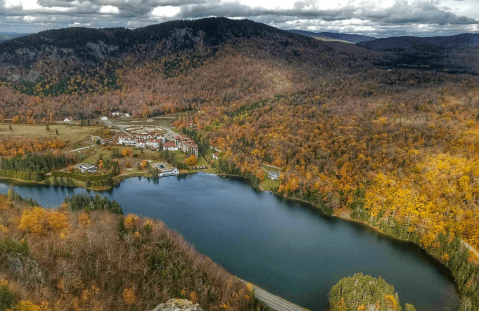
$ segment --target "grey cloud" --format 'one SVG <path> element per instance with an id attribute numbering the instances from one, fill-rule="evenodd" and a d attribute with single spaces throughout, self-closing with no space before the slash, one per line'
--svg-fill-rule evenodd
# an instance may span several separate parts
<path id="1" fill-rule="evenodd" d="M 384 24 L 413 24 L 417 23 L 443 25 L 454 24 L 470 25 L 479 23 L 479 21 L 475 19 L 457 15 L 446 11 L 437 7 L 435 2 L 416 2 L 408 5 L 407 1 L 397 1 L 395 5 L 386 9 L 378 9 L 363 7 L 349 5 L 338 9 L 330 10 L 322 10 L 313 8 L 310 1 L 295 2 L 295 9 L 291 10 L 267 10 L 263 8 L 253 8 L 236 3 L 226 5 L 216 4 L 189 5 L 181 6 L 181 11 L 178 17 L 183 18 L 196 18 L 206 16 L 253 17 L 271 17 L 271 19 L 277 19 L 283 17 L 288 17 L 292 20 L 301 19 L 317 19 L 330 22 L 332 21 L 354 19 L 375 21 Z"/>
<path id="2" fill-rule="evenodd" d="M 479 21 L 475 19 L 457 15 L 443 10 L 427 2 L 419 2 L 412 5 L 409 4 L 405 1 L 397 1 L 394 6 L 383 10 L 364 10 L 359 15 L 364 18 L 385 23 L 396 24 L 402 24 L 417 23 L 442 25 L 451 24 L 477 24 Z"/>
<path id="3" fill-rule="evenodd" d="M 38 0 L 43 9 L 35 11 L 24 10 L 20 7 L 5 8 L 5 0 L 0 0 L 0 21 L 2 28 L 6 25 L 23 25 L 23 27 L 36 27 L 36 30 L 47 27 L 52 28 L 59 28 L 74 25 L 90 25 L 94 27 L 114 27 L 118 26 L 129 27 L 139 27 L 174 19 L 193 19 L 211 16 L 222 16 L 238 18 L 246 18 L 271 25 L 279 28 L 288 29 L 292 27 L 307 30 L 353 32 L 367 35 L 384 36 L 391 35 L 420 34 L 419 25 L 426 25 L 425 29 L 438 34 L 470 32 L 469 26 L 479 24 L 477 19 L 461 16 L 451 13 L 448 8 L 440 7 L 439 0 L 408 2 L 404 0 L 398 0 L 393 7 L 384 9 L 355 4 L 352 0 L 347 6 L 336 9 L 327 10 L 321 9 L 316 0 L 301 0 L 294 3 L 294 8 L 290 10 L 278 9 L 273 10 L 260 7 L 251 7 L 235 2 L 223 3 L 219 0 Z M 157 18 L 150 13 L 158 6 L 170 6 L 179 7 L 180 11 L 177 15 L 170 18 Z M 119 14 L 105 14 L 100 11 L 103 6 L 113 6 L 118 8 Z M 20 18 L 13 20 L 4 17 L 18 17 L 29 16 L 34 17 L 27 19 Z M 58 12 L 51 8 L 67 8 L 68 12 Z"/>

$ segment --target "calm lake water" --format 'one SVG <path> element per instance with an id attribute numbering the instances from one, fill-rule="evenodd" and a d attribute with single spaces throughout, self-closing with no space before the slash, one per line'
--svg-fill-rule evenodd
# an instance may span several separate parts
<path id="1" fill-rule="evenodd" d="M 232 273 L 286 299 L 312 310 L 324 310 L 328 307 L 327 296 L 332 286 L 342 278 L 360 272 L 377 277 L 381 277 L 394 286 L 400 298 L 400 304 L 411 303 L 419 310 L 458 310 L 459 301 L 455 286 L 447 271 L 432 258 L 410 243 L 397 242 L 360 225 L 322 216 L 307 204 L 291 201 L 266 192 L 257 192 L 245 181 L 200 173 L 200 174 L 173 176 L 158 179 L 134 178 L 125 180 L 111 191 L 100 194 L 116 200 L 122 207 L 124 212 L 161 219 L 168 227 L 177 230 L 200 252 L 206 255 Z M 63 202 L 64 196 L 87 191 L 83 189 L 69 190 L 51 187 L 21 186 L 15 185 L 15 191 L 25 198 L 32 198 L 45 207 L 59 206 Z M 9 186 L 5 180 L 0 186 L 0 193 L 7 193 Z"/>

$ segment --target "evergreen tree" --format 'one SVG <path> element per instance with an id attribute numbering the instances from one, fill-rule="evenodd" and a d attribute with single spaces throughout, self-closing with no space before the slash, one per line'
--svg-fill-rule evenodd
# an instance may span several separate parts
<path id="1" fill-rule="evenodd" d="M 117 227 L 117 233 L 121 241 L 122 240 L 123 240 L 125 235 L 129 232 L 127 230 L 124 223 L 124 219 L 122 215 L 121 217 L 120 215 Z"/>

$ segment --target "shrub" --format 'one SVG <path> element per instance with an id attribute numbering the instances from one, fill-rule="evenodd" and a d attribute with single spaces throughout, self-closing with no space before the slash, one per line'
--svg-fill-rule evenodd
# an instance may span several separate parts
<path id="1" fill-rule="evenodd" d="M 1 285 L 0 288 L 0 310 L 14 309 L 14 301 L 15 295 L 9 291 L 8 286 L 6 285 Z"/>

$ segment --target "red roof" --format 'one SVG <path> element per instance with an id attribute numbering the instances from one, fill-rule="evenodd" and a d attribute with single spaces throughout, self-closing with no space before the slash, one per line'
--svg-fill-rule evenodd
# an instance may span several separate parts
<path id="1" fill-rule="evenodd" d="M 175 139 L 181 139 L 181 137 L 180 136 L 176 136 Z"/>
<path id="2" fill-rule="evenodd" d="M 163 144 L 163 147 L 174 147 L 177 145 L 173 142 L 167 142 Z"/>

